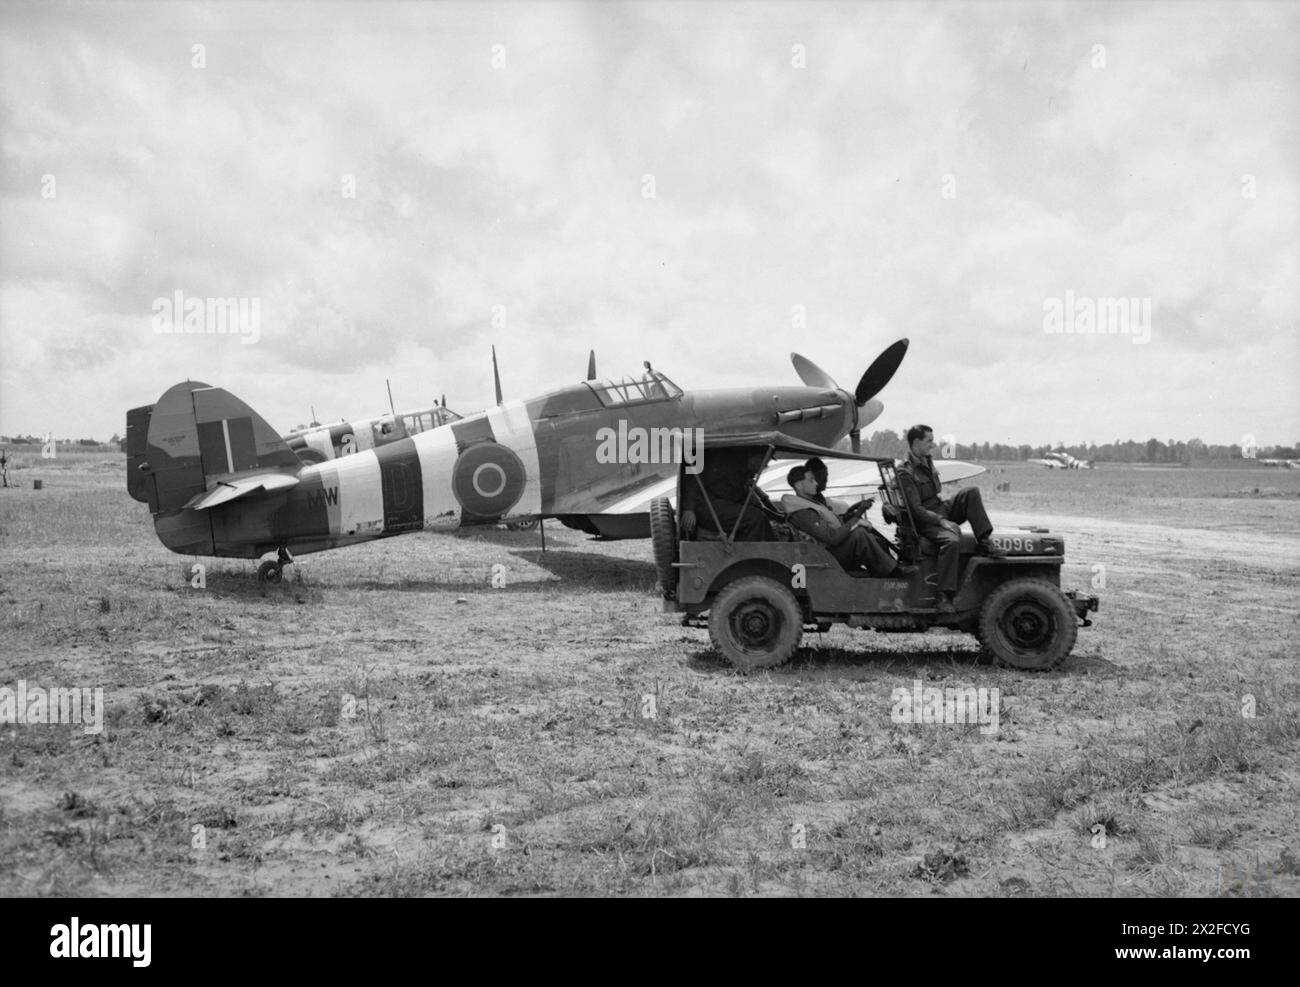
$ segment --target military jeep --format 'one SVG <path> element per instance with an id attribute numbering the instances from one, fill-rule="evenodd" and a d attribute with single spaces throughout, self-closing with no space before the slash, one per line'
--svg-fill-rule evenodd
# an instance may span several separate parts
<path id="1" fill-rule="evenodd" d="M 651 503 L 651 531 L 665 612 L 681 613 L 683 626 L 707 627 L 714 647 L 734 666 L 745 671 L 779 666 L 793 655 L 804 631 L 826 632 L 835 622 L 886 633 L 919 632 L 938 626 L 975 635 L 986 652 L 1001 663 L 1022 670 L 1047 670 L 1063 661 L 1075 644 L 1078 626 L 1091 626 L 1087 614 L 1098 609 L 1098 598 L 1060 590 L 1060 570 L 1064 560 L 1064 540 L 1042 528 L 1017 529 L 1014 533 L 994 532 L 993 541 L 1007 554 L 990 558 L 976 553 L 975 536 L 963 531 L 960 547 L 959 589 L 951 613 L 939 612 L 936 546 L 919 536 L 898 483 L 894 461 L 824 448 L 774 432 L 704 439 L 705 462 L 711 449 L 745 446 L 762 448 L 764 468 L 774 459 L 854 460 L 878 465 L 884 517 L 897 528 L 891 547 L 899 561 L 916 564 L 916 571 L 907 578 L 878 578 L 865 571 L 847 571 L 824 546 L 795 530 L 781 513 L 763 509 L 750 486 L 749 498 L 768 516 L 773 541 L 744 541 L 734 538 L 740 521 L 728 532 L 719 524 L 698 523 L 692 537 L 685 537 L 670 498 L 659 498 Z M 680 503 L 684 483 L 698 484 L 699 497 L 716 523 L 717 516 L 700 476 L 680 468 L 676 503 Z"/>

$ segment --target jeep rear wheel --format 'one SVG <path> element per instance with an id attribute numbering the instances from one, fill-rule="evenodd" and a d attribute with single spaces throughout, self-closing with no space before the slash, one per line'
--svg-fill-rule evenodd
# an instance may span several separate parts
<path id="1" fill-rule="evenodd" d="M 1077 618 L 1067 598 L 1051 583 L 1037 579 L 1019 579 L 1001 585 L 989 595 L 980 611 L 977 632 L 980 644 L 1000 662 L 1018 669 L 1038 671 L 1051 669 L 1067 657 L 1077 638 Z"/>
<path id="2" fill-rule="evenodd" d="M 678 571 L 673 565 L 678 559 L 678 533 L 674 511 L 668 498 L 655 498 L 650 505 L 650 525 L 655 563 L 661 590 L 665 598 L 672 599 L 675 595 L 678 578 Z"/>
<path id="3" fill-rule="evenodd" d="M 752 576 L 737 580 L 724 588 L 710 607 L 709 630 L 714 647 L 736 668 L 745 671 L 779 666 L 792 656 L 801 638 L 803 623 L 802 611 L 791 590 L 776 580 L 763 576 Z"/>

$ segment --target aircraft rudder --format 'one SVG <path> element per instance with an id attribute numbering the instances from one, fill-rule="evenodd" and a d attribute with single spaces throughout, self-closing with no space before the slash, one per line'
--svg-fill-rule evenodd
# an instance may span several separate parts
<path id="1" fill-rule="evenodd" d="M 184 504 L 205 491 L 216 478 L 256 470 L 296 473 L 303 465 L 278 433 L 246 403 L 228 392 L 202 382 L 186 381 L 169 388 L 154 405 L 128 411 L 128 490 L 135 499 L 146 501 L 156 518 L 183 513 Z M 198 542 L 196 531 L 208 522 L 195 519 L 193 525 L 184 522 L 186 545 Z M 169 547 L 174 547 L 160 526 L 158 534 Z M 170 533 L 178 522 L 164 526 Z"/>

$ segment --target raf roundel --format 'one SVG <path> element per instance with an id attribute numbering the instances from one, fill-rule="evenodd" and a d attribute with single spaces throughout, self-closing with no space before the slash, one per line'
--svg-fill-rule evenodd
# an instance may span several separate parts
<path id="1" fill-rule="evenodd" d="M 526 480 L 526 471 L 519 457 L 509 448 L 494 442 L 483 442 L 471 446 L 462 453 L 455 464 L 453 475 L 453 491 L 458 501 L 465 510 L 481 517 L 500 517 L 518 502 L 523 493 Z"/>

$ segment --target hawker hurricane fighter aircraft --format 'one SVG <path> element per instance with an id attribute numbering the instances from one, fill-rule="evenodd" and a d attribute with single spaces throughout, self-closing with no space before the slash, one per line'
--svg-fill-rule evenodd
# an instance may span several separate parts
<path id="1" fill-rule="evenodd" d="M 304 463 L 317 463 L 358 452 L 376 448 L 461 419 L 461 415 L 447 408 L 444 395 L 441 403 L 428 407 L 352 421 L 298 429 L 285 434 L 282 438 Z"/>
<path id="2" fill-rule="evenodd" d="M 1078 459 L 1063 451 L 1054 451 L 1046 454 L 1045 458 L 1027 460 L 1030 462 L 1053 469 L 1094 469 L 1091 461 Z"/>
<path id="3" fill-rule="evenodd" d="M 381 446 L 462 419 L 461 415 L 447 408 L 446 396 L 430 407 L 397 413 L 393 407 L 391 386 L 389 392 L 390 414 L 326 425 L 313 421 L 309 427 L 300 427 L 281 436 L 304 463 L 317 463 Z M 504 404 L 495 351 L 493 346 L 492 360 L 497 406 Z M 595 380 L 595 352 L 590 352 L 587 368 L 587 380 Z"/>
<path id="4" fill-rule="evenodd" d="M 909 344 L 902 339 L 885 350 L 867 370 L 852 393 L 838 387 L 828 374 L 797 354 L 792 358 L 804 385 L 686 392 L 650 366 L 637 378 L 586 381 L 525 401 L 508 401 L 495 408 L 339 458 L 307 465 L 268 423 L 243 401 L 223 389 L 188 380 L 167 390 L 154 405 L 132 409 L 127 413 L 128 492 L 151 509 L 158 538 L 171 550 L 186 555 L 250 558 L 277 553 L 259 568 L 260 578 L 278 581 L 292 554 L 319 551 L 414 531 L 546 517 L 612 537 L 649 537 L 649 516 L 620 513 L 617 506 L 671 476 L 700 453 L 699 436 L 772 430 L 825 447 L 849 435 L 857 448 L 861 428 L 879 416 L 884 405 L 875 398 L 899 366 Z"/>

